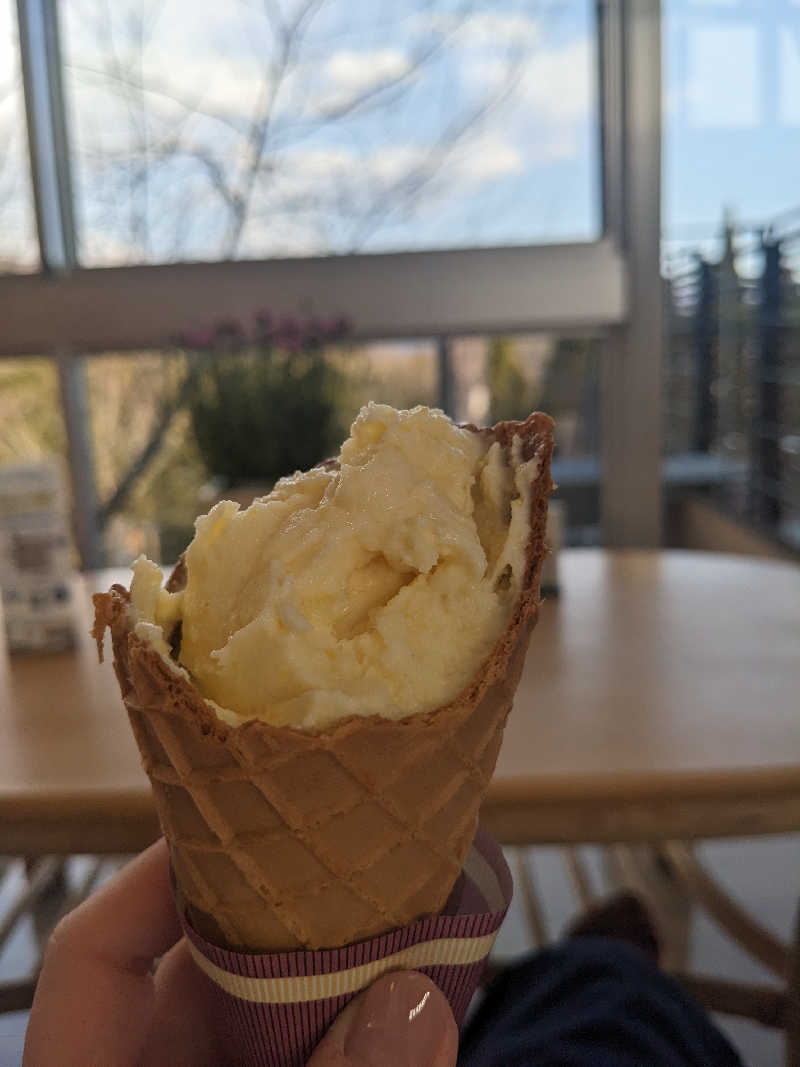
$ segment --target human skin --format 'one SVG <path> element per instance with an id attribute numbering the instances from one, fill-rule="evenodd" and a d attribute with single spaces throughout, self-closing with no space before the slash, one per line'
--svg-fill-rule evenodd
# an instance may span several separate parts
<path id="1" fill-rule="evenodd" d="M 59 923 L 49 942 L 30 1017 L 22 1067 L 122 1067 L 225 1067 L 229 1062 L 212 1029 L 211 989 L 191 958 L 171 897 L 167 847 L 161 839 Z M 454 1067 L 459 1034 L 444 995 L 424 976 L 410 971 L 386 975 L 353 1001 L 336 1021 L 308 1063 L 308 1067 Z"/>

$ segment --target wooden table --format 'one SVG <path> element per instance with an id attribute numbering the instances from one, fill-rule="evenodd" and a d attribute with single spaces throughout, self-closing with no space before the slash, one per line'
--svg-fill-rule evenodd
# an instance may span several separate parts
<path id="1" fill-rule="evenodd" d="M 800 569 L 788 564 L 698 553 L 577 550 L 561 553 L 562 596 L 543 606 L 482 821 L 508 844 L 708 837 L 800 830 Z M 75 654 L 0 658 L 0 853 L 128 852 L 141 848 L 158 833 L 149 794 L 109 661 L 100 668 L 88 633 Z M 78 602 L 88 631 L 91 592 L 122 576 L 107 572 L 78 581 Z"/>

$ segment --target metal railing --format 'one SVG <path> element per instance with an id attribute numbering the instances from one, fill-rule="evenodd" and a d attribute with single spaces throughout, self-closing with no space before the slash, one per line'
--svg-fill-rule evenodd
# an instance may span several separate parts
<path id="1" fill-rule="evenodd" d="M 761 229 L 727 234 L 724 254 L 716 263 L 696 254 L 688 263 L 668 265 L 665 287 L 665 317 L 667 340 L 665 350 L 665 447 L 668 453 L 701 453 L 718 458 L 721 475 L 714 494 L 743 518 L 791 547 L 800 548 L 800 224 L 800 209 Z"/>

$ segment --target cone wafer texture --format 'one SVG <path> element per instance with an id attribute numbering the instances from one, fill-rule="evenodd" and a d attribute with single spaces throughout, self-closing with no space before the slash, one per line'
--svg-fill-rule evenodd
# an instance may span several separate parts
<path id="1" fill-rule="evenodd" d="M 394 970 L 412 968 L 426 974 L 446 996 L 458 1026 L 462 1022 L 511 899 L 513 883 L 500 846 L 480 827 L 461 874 L 441 914 L 339 949 L 253 954 L 224 950 L 200 938 L 183 916 L 184 929 L 195 961 L 209 980 L 218 1017 L 217 1029 L 233 1062 L 251 1067 L 301 1067 L 336 1017 L 350 1000 L 379 976 Z"/>
<path id="2" fill-rule="evenodd" d="M 524 423 L 502 423 L 490 430 L 471 430 L 509 449 L 515 436 L 522 440 L 522 458 L 540 460 L 530 496 L 530 527 L 521 590 L 508 623 L 485 662 L 455 700 L 435 710 L 393 721 L 376 715 L 348 717 L 316 732 L 251 720 L 234 727 L 221 720 L 188 676 L 133 630 L 129 591 L 118 585 L 96 598 L 95 636 L 101 649 L 105 628 L 111 629 L 115 669 L 170 850 L 179 893 L 194 929 L 210 942 L 251 951 L 334 948 L 377 935 L 442 910 L 474 836 L 478 810 L 491 777 L 538 608 L 538 580 L 544 555 L 552 421 L 545 415 L 533 415 Z M 179 566 L 170 582 L 178 589 L 186 577 Z"/>

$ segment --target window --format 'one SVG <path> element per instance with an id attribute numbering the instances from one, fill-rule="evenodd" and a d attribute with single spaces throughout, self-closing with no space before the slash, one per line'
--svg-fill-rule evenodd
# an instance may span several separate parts
<path id="1" fill-rule="evenodd" d="M 334 0 L 232 6 L 194 0 L 97 4 L 92 0 L 64 0 L 61 10 L 82 263 L 90 266 L 196 260 L 484 246 L 595 239 L 600 234 L 596 31 L 591 0 L 507 0 L 476 4 L 445 0 L 374 4 Z"/>
<path id="2" fill-rule="evenodd" d="M 664 221 L 666 253 L 690 247 L 718 255 L 721 250 L 723 212 L 736 224 L 765 225 L 775 216 L 800 205 L 800 7 L 785 0 L 718 3 L 665 0 L 664 9 Z"/>
<path id="3" fill-rule="evenodd" d="M 792 548 L 800 546 L 800 163 L 800 7 L 789 0 L 708 3 L 669 0 L 665 5 L 665 228 L 663 245 L 666 285 L 665 444 L 669 487 L 693 489 Z"/>
<path id="4" fill-rule="evenodd" d="M 37 269 L 39 261 L 35 234 L 28 165 L 23 93 L 19 65 L 17 26 L 13 0 L 0 0 L 0 142 L 2 149 L 0 153 L 0 273 L 31 271 Z"/>
<path id="5" fill-rule="evenodd" d="M 472 337 L 596 336 L 619 326 L 609 360 L 625 369 L 628 349 L 658 351 L 657 228 L 639 224 L 653 216 L 659 180 L 651 165 L 660 116 L 653 95 L 659 25 L 657 0 L 623 7 L 586 0 L 406 0 L 400 5 L 323 0 L 278 0 L 223 9 L 207 0 L 126 0 L 101 6 L 89 0 L 62 0 L 57 7 L 19 0 L 20 9 L 37 32 L 24 34 L 26 83 L 36 97 L 37 190 L 55 249 L 66 241 L 70 255 L 45 255 L 50 264 L 71 263 L 72 208 L 77 222 L 77 262 L 81 269 L 7 280 L 9 310 L 0 347 L 8 355 L 58 354 L 82 558 L 97 565 L 99 528 L 107 518 L 111 481 L 99 466 L 96 485 L 87 422 L 84 369 L 101 353 L 163 351 L 182 326 L 203 332 L 221 321 L 246 321 L 266 306 L 277 317 L 347 318 L 356 344 L 425 342 L 438 387 L 447 386 L 447 363 L 466 360 Z M 611 538 L 651 542 L 657 537 L 656 431 L 657 375 L 644 375 L 615 400 L 603 468 L 618 500 L 605 510 Z M 628 487 L 648 477 L 654 489 L 636 496 L 636 520 L 631 526 Z M 629 470 L 630 440 L 651 445 L 635 451 L 641 469 Z M 434 379 L 426 373 L 413 387 L 427 394 Z M 482 399 L 480 386 L 467 398 L 473 407 Z M 641 112 L 622 105 L 641 99 Z"/>
<path id="6" fill-rule="evenodd" d="M 237 479 L 225 467 L 237 448 L 229 433 L 195 435 L 193 395 L 182 386 L 197 354 L 194 350 L 95 355 L 87 367 L 95 471 L 106 559 L 116 565 L 126 565 L 142 551 L 167 562 L 174 561 L 192 537 L 194 517 L 222 497 L 238 500 L 245 507 L 254 496 L 268 491 L 275 477 L 309 465 L 336 451 L 358 409 L 370 400 L 399 407 L 442 404 L 446 388 L 455 420 L 484 424 L 525 416 L 536 408 L 550 411 L 557 419 L 558 431 L 554 473 L 563 507 L 567 544 L 596 544 L 600 539 L 598 498 L 599 476 L 599 382 L 600 346 L 598 338 L 539 333 L 526 335 L 466 336 L 451 339 L 447 345 L 448 385 L 442 383 L 441 348 L 429 339 L 326 346 L 324 360 L 330 366 L 334 425 L 328 450 L 309 457 L 302 444 L 299 451 L 281 450 L 285 465 L 265 478 L 263 470 L 271 440 L 268 422 L 259 441 L 257 427 L 248 439 L 261 474 L 245 473 Z M 35 443 L 43 428 L 41 417 L 20 417 L 16 420 Z M 242 416 L 229 380 L 225 394 L 228 417 Z M 314 410 L 314 398 L 307 396 L 308 411 Z M 33 371 L 35 360 L 20 365 Z M 248 389 L 246 376 L 237 388 Z"/>

